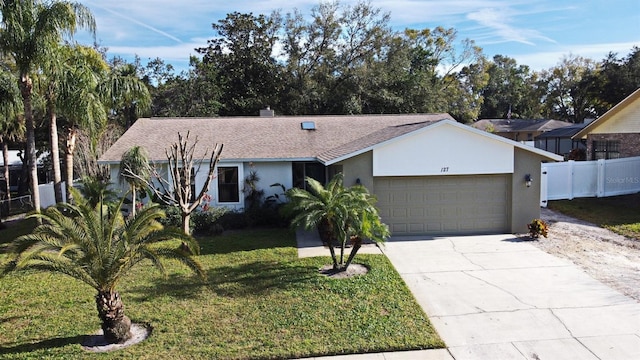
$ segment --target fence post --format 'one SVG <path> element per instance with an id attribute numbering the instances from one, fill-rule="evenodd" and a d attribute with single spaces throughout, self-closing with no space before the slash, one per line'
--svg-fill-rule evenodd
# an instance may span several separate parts
<path id="1" fill-rule="evenodd" d="M 574 197 L 574 165 L 575 161 L 573 160 L 569 160 L 568 163 L 568 179 L 567 179 L 569 187 L 569 200 L 572 200 Z"/>
<path id="2" fill-rule="evenodd" d="M 546 208 L 548 204 L 548 188 L 547 167 L 543 163 L 541 167 L 540 186 L 540 206 Z"/>
<path id="3" fill-rule="evenodd" d="M 606 165 L 606 161 L 603 159 L 599 159 L 598 158 L 596 167 L 597 171 L 597 187 L 596 196 L 598 197 L 602 197 L 606 196 L 605 191 L 605 185 Z"/>

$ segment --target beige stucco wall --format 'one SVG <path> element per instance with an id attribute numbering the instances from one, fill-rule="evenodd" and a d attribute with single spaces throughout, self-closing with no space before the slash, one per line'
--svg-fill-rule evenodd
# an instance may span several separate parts
<path id="1" fill-rule="evenodd" d="M 521 149 L 515 148 L 515 162 L 514 171 L 512 179 L 512 190 L 511 231 L 514 233 L 528 233 L 527 224 L 534 219 L 540 217 L 540 183 L 541 165 L 542 157 Z M 524 178 L 526 174 L 531 174 L 533 180 L 531 187 L 526 187 Z"/>
<path id="2" fill-rule="evenodd" d="M 372 151 L 370 151 L 365 153 L 345 160 L 336 164 L 337 165 L 342 165 L 344 177 L 344 185 L 348 187 L 356 184 L 357 179 L 360 179 L 360 183 L 364 186 L 371 192 L 373 189 L 373 158 Z"/>

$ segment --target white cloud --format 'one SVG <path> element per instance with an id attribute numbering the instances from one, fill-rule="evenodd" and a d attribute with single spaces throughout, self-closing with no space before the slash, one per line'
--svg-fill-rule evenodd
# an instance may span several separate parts
<path id="1" fill-rule="evenodd" d="M 510 9 L 503 9 L 485 8 L 478 11 L 472 12 L 467 15 L 468 19 L 475 21 L 479 24 L 489 29 L 494 38 L 488 41 L 495 43 L 508 42 L 516 42 L 531 45 L 535 45 L 534 39 L 540 39 L 549 42 L 554 42 L 553 40 L 542 35 L 539 31 L 531 29 L 516 27 L 509 23 L 513 22 L 510 17 L 511 13 Z"/>
<path id="2" fill-rule="evenodd" d="M 556 66 L 564 57 L 572 54 L 597 61 L 603 60 L 609 52 L 617 53 L 621 57 L 629 53 L 634 46 L 640 46 L 640 40 L 633 42 L 591 44 L 580 44 L 564 46 L 560 49 L 548 51 L 509 56 L 517 60 L 518 64 L 523 64 L 527 65 L 533 70 L 541 70 L 550 68 Z"/>

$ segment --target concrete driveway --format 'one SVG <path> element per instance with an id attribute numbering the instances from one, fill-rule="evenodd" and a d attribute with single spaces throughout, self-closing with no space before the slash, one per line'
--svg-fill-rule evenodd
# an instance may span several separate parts
<path id="1" fill-rule="evenodd" d="M 492 235 L 440 238 L 394 238 L 385 245 L 383 250 L 401 275 L 447 345 L 451 354 L 456 360 L 469 359 L 607 359 L 640 359 L 640 304 L 590 277 L 570 262 L 555 257 L 509 235 Z"/>

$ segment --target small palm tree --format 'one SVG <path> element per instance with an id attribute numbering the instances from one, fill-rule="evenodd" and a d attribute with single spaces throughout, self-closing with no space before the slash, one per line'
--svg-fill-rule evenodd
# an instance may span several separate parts
<path id="1" fill-rule="evenodd" d="M 82 178 L 82 185 L 79 190 L 83 197 L 91 207 L 95 207 L 99 202 L 108 203 L 114 203 L 117 199 L 118 196 L 115 190 L 111 189 L 111 182 L 100 179 L 96 177 L 86 176 Z"/>
<path id="2" fill-rule="evenodd" d="M 110 207 L 101 201 L 92 208 L 77 190 L 72 189 L 75 204 L 62 203 L 30 216 L 42 219 L 43 223 L 35 228 L 32 233 L 17 238 L 10 246 L 9 262 L 3 266 L 1 276 L 12 270 L 32 268 L 66 274 L 89 285 L 97 290 L 96 303 L 104 334 L 105 340 L 111 343 L 123 343 L 131 337 L 130 327 L 132 323 L 124 313 L 124 306 L 116 287 L 132 268 L 144 260 L 149 260 L 164 275 L 165 269 L 161 258 L 172 258 L 181 262 L 203 278 L 205 275 L 200 263 L 188 252 L 196 254 L 199 250 L 196 240 L 177 229 L 165 228 L 157 221 L 165 215 L 156 203 L 144 207 L 134 218 L 126 219 L 121 214 L 122 200 L 116 206 Z M 172 239 L 180 239 L 189 249 L 178 248 Z"/>
<path id="3" fill-rule="evenodd" d="M 362 244 L 363 239 L 369 239 L 377 243 L 384 242 L 389 235 L 388 227 L 380 219 L 377 209 L 374 205 L 376 200 L 364 186 L 358 185 L 348 188 L 343 187 L 343 175 L 339 173 L 325 187 L 315 179 L 306 178 L 306 182 L 311 191 L 295 188 L 290 189 L 286 194 L 289 202 L 285 207 L 285 211 L 293 215 L 291 223 L 293 227 L 301 226 L 308 230 L 317 229 L 322 240 L 329 248 L 333 263 L 333 270 L 345 272 Z M 344 251 L 350 241 L 353 246 L 351 252 L 346 262 L 344 262 Z M 334 249 L 334 244 L 339 244 L 341 250 L 339 261 Z"/>
<path id="4" fill-rule="evenodd" d="M 144 148 L 139 146 L 134 146 L 125 152 L 122 156 L 120 164 L 120 174 L 119 172 L 120 181 L 126 181 L 130 187 L 132 195 L 132 215 L 135 216 L 136 210 L 136 198 L 137 192 L 147 186 L 148 180 L 151 174 L 151 168 L 149 164 L 148 154 Z"/>

